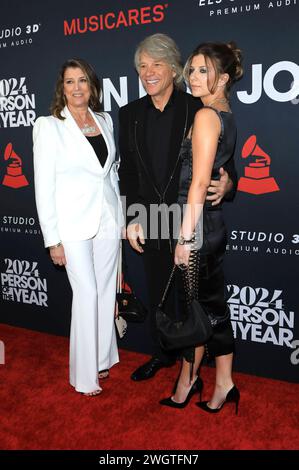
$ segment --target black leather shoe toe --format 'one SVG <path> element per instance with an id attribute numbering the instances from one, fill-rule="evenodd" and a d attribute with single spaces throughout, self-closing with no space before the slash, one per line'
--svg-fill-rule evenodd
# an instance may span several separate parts
<path id="1" fill-rule="evenodd" d="M 135 381 L 139 381 L 146 380 L 151 378 L 162 368 L 166 367 L 170 367 L 176 363 L 174 362 L 166 363 L 162 361 L 158 358 L 153 356 L 150 360 L 138 368 L 132 373 L 131 378 L 131 379 Z"/>

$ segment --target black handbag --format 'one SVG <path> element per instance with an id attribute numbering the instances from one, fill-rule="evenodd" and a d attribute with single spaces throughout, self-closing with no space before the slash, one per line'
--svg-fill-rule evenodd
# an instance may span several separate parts
<path id="1" fill-rule="evenodd" d="M 145 319 L 147 314 L 147 310 L 142 303 L 136 296 L 129 285 L 125 282 L 124 278 L 123 269 L 123 263 L 125 266 L 125 257 L 121 255 L 123 247 L 121 245 L 120 249 L 118 271 L 117 291 L 116 298 L 118 306 L 118 315 L 120 316 L 128 322 L 143 322 Z"/>
<path id="2" fill-rule="evenodd" d="M 156 320 L 160 343 L 162 348 L 166 350 L 172 350 L 198 346 L 206 343 L 212 335 L 213 330 L 210 319 L 199 302 L 194 298 L 192 298 L 189 282 L 186 280 L 188 275 L 187 270 L 181 271 L 183 278 L 186 297 L 185 316 L 184 320 L 173 320 L 164 310 L 165 301 L 176 269 L 180 269 L 175 265 L 172 271 L 161 301 L 156 312 Z"/>
<path id="3" fill-rule="evenodd" d="M 125 292 L 121 291 L 123 292 L 117 293 L 118 311 L 120 316 L 124 318 L 128 322 L 143 322 L 145 319 L 147 314 L 147 310 L 131 290 L 131 292 Z"/>

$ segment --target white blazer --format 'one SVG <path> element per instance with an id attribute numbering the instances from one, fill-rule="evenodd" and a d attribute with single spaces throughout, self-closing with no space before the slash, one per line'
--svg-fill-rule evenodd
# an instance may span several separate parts
<path id="1" fill-rule="evenodd" d="M 43 234 L 45 246 L 55 245 L 60 241 L 85 240 L 94 237 L 99 229 L 103 204 L 108 205 L 112 216 L 119 227 L 123 225 L 122 210 L 118 184 L 118 163 L 114 161 L 116 153 L 113 132 L 113 124 L 110 115 L 106 113 L 94 113 L 89 110 L 101 132 L 106 143 L 108 154 L 104 167 L 102 167 L 91 145 L 78 127 L 69 110 L 66 106 L 61 114 L 66 119 L 60 120 L 52 116 L 40 117 L 36 120 L 33 130 L 33 148 L 36 204 L 41 228 Z"/>

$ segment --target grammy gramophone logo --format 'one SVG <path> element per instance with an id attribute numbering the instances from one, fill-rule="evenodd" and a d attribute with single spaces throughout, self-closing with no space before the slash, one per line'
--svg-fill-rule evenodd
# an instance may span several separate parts
<path id="1" fill-rule="evenodd" d="M 271 159 L 269 155 L 264 151 L 261 148 L 257 143 L 257 139 L 255 135 L 251 135 L 246 141 L 242 149 L 242 158 L 247 159 L 248 164 L 245 168 L 245 175 L 239 179 L 237 190 L 258 195 L 272 192 L 279 191 L 279 187 L 274 178 L 270 176 L 270 167 Z"/>
<path id="2" fill-rule="evenodd" d="M 4 160 L 9 162 L 6 169 L 6 173 L 2 182 L 3 185 L 13 188 L 20 188 L 29 185 L 28 181 L 26 177 L 22 172 L 22 161 L 20 157 L 16 153 L 13 149 L 12 143 L 8 143 L 5 149 L 4 154 Z"/>

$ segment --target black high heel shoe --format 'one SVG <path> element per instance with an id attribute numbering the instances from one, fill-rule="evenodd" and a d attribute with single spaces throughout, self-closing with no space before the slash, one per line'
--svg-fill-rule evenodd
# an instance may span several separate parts
<path id="1" fill-rule="evenodd" d="M 240 393 L 237 387 L 234 385 L 229 391 L 226 396 L 225 400 L 223 402 L 218 408 L 210 408 L 207 403 L 209 402 L 205 401 L 196 403 L 197 406 L 203 410 L 210 413 L 218 413 L 223 407 L 226 403 L 235 403 L 235 413 L 237 416 L 238 412 L 238 407 L 240 399 Z"/>
<path id="2" fill-rule="evenodd" d="M 160 400 L 159 404 L 175 408 L 183 408 L 187 406 L 192 397 L 193 396 L 197 393 L 199 393 L 200 397 L 200 401 L 203 388 L 203 382 L 201 378 L 197 377 L 195 381 L 191 387 L 184 402 L 179 403 L 174 401 L 171 396 L 167 398 Z"/>

